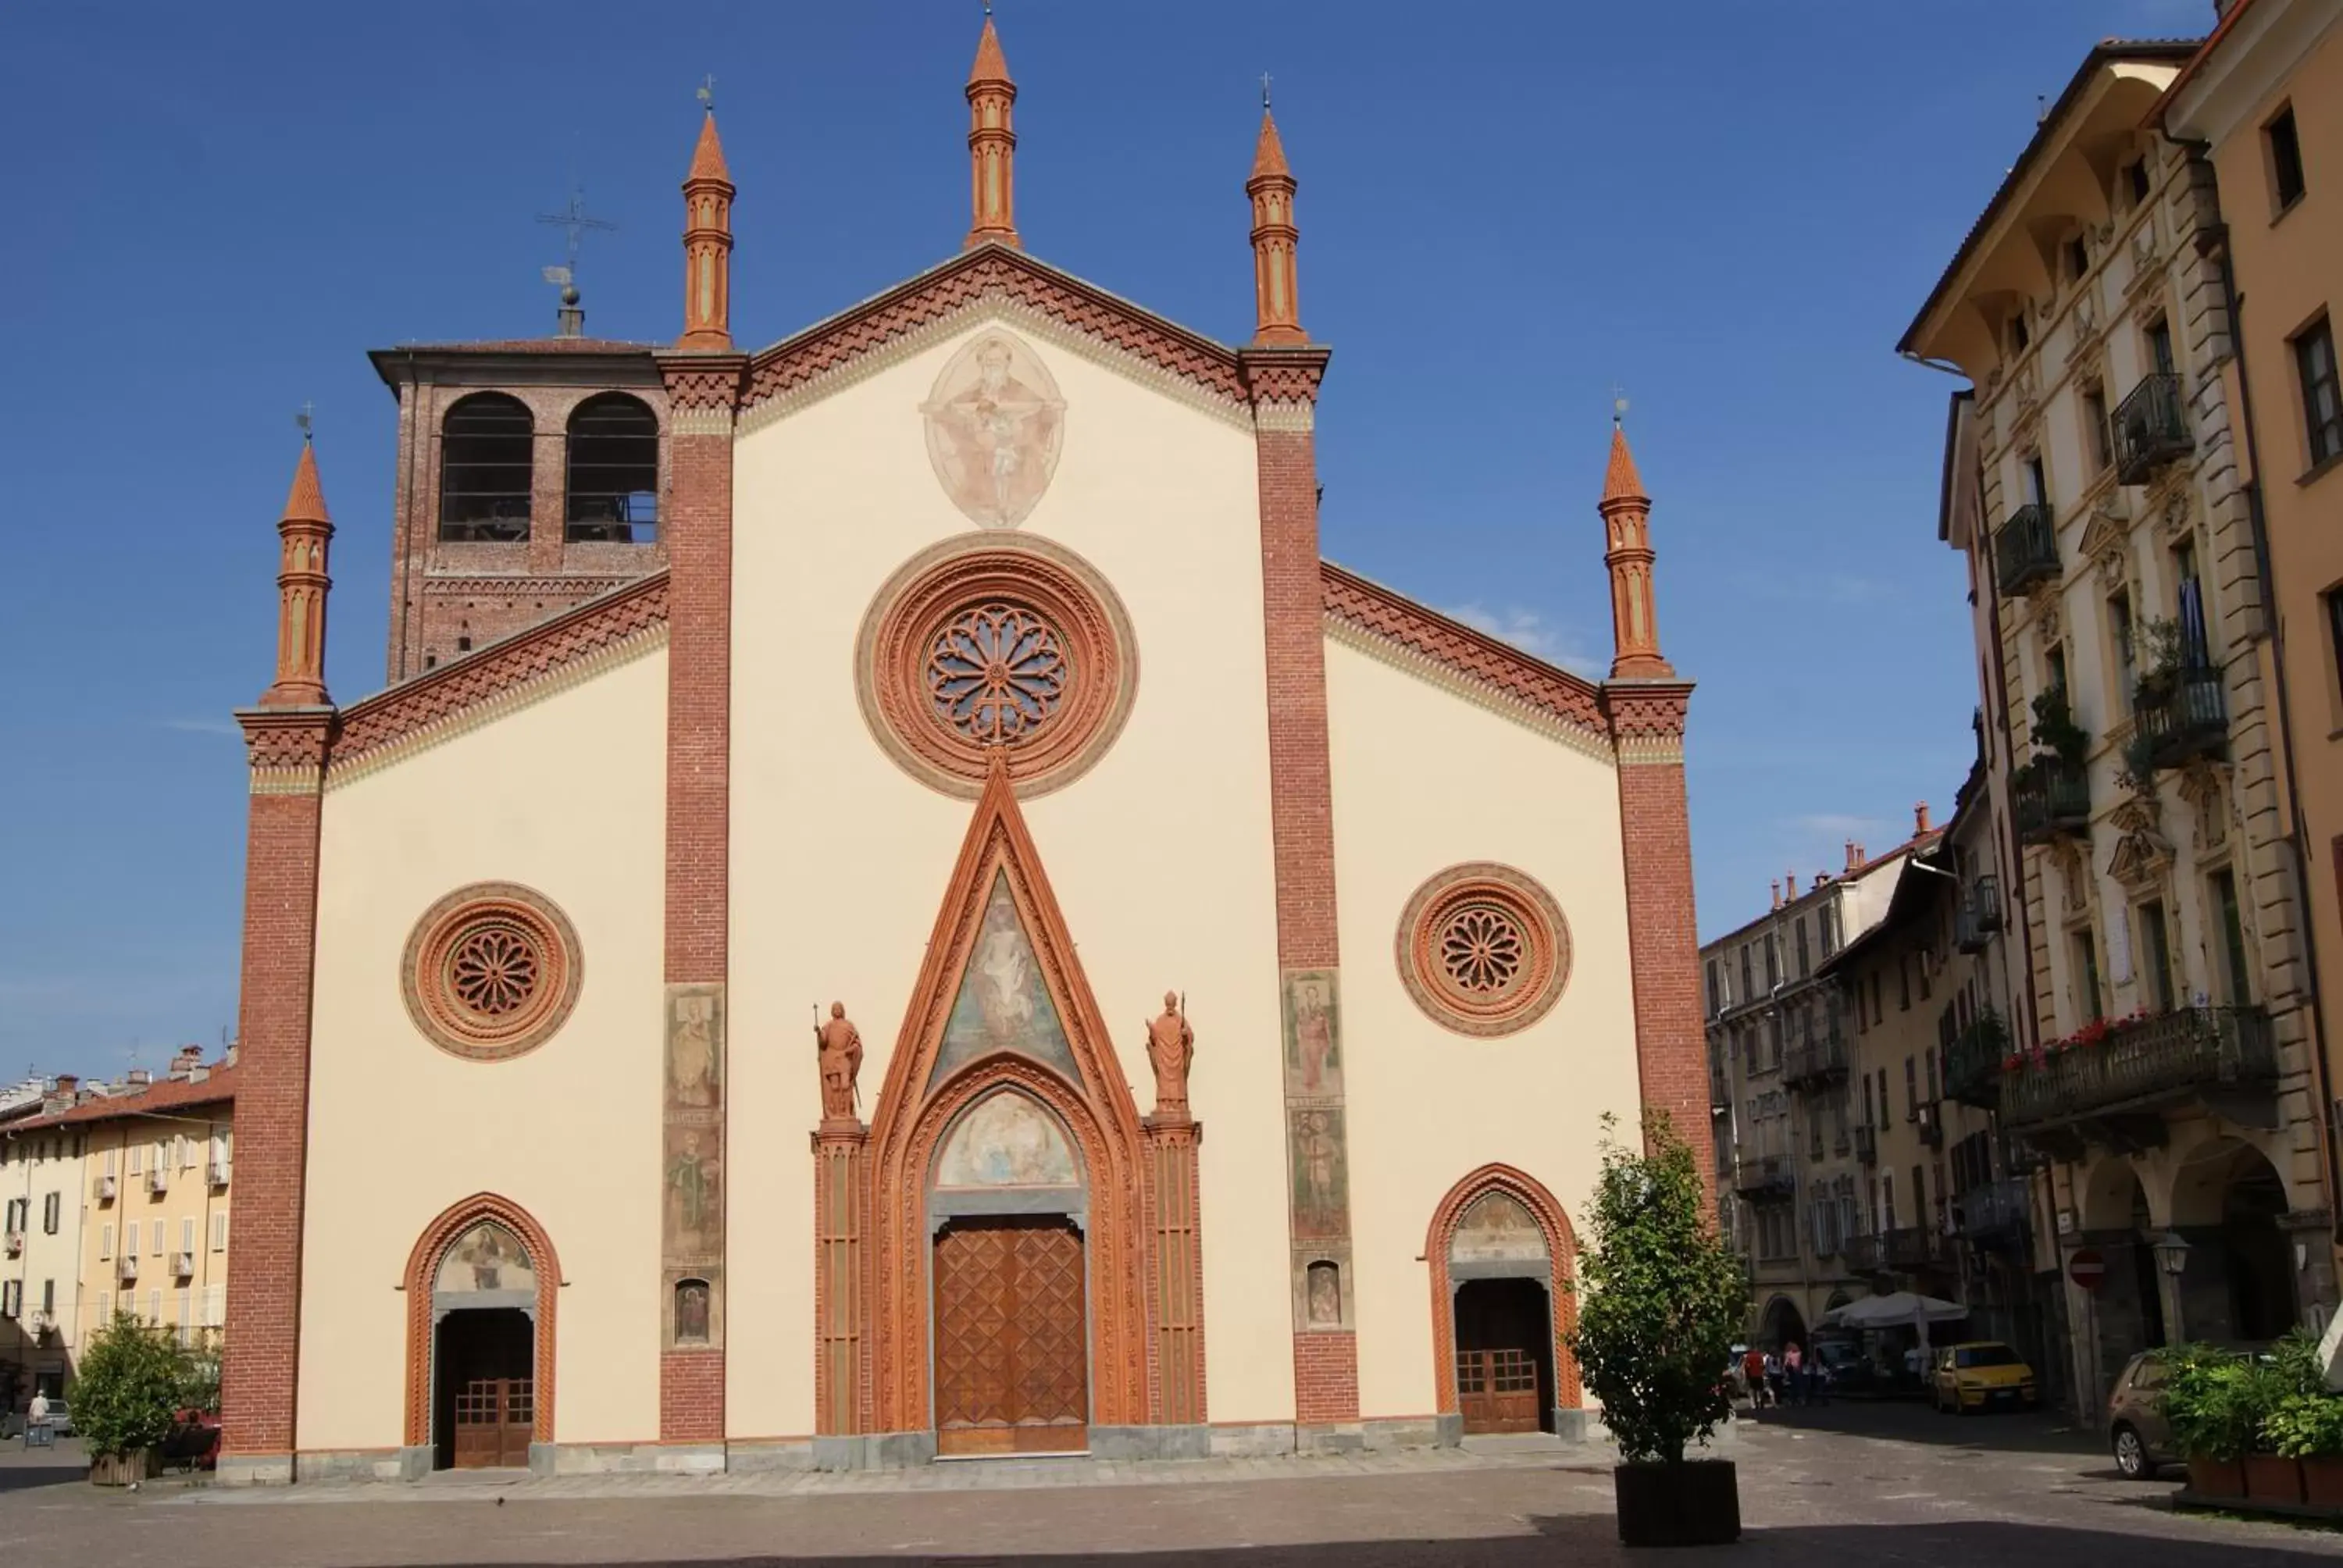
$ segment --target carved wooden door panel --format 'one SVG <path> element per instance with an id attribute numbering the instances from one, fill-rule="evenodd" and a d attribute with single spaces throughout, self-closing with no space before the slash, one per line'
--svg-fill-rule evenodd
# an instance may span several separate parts
<path id="1" fill-rule="evenodd" d="M 1540 1430 L 1537 1364 L 1529 1351 L 1515 1349 L 1459 1351 L 1457 1357 L 1458 1398 L 1464 1432 L 1469 1433 L 1534 1432 Z"/>
<path id="2" fill-rule="evenodd" d="M 954 1221 L 935 1241 L 934 1260 L 936 1404 L 939 1452 L 946 1455 L 1079 1452 L 1087 1448 L 1087 1355 L 1083 1247 L 1081 1236 L 1062 1218 Z"/>
<path id="3" fill-rule="evenodd" d="M 533 1380 L 525 1378 L 469 1379 L 457 1390 L 454 1405 L 454 1468 L 527 1467 L 534 1421 Z"/>

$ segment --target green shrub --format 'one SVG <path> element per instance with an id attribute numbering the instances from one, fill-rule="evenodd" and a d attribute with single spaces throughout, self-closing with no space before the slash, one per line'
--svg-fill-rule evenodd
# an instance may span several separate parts
<path id="1" fill-rule="evenodd" d="M 1586 1387 L 1598 1398 L 1623 1461 L 1681 1463 L 1687 1444 L 1708 1438 L 1731 1411 L 1725 1372 L 1747 1304 L 1748 1284 L 1742 1262 L 1706 1219 L 1704 1191 L 1694 1152 L 1674 1131 L 1664 1111 L 1646 1115 L 1648 1154 L 1627 1149 L 1614 1141 L 1615 1119 L 1605 1116 L 1602 1164 L 1590 1216 L 1590 1244 L 1581 1260 L 1584 1288 L 1573 1282 L 1580 1311 L 1568 1342 Z"/>
<path id="2" fill-rule="evenodd" d="M 159 1444 L 171 1430 L 186 1381 L 186 1357 L 166 1329 L 147 1326 L 131 1312 L 118 1312 L 111 1323 L 98 1332 L 84 1353 L 71 1393 L 70 1406 L 75 1427 L 93 1457 L 118 1456 Z"/>
<path id="3" fill-rule="evenodd" d="M 2296 1458 L 2343 1455 L 2343 1395 L 2296 1392 L 2282 1397 L 2273 1410 L 2264 1417 L 2260 1433 L 2261 1446 L 2283 1456 Z"/>
<path id="4" fill-rule="evenodd" d="M 2264 1424 L 2288 1396 L 2298 1392 L 2273 1358 L 2256 1359 L 2202 1345 L 2188 1345 L 2166 1353 L 2168 1372 L 2164 1408 L 2175 1446 L 2185 1458 L 2232 1461 L 2260 1448 Z"/>

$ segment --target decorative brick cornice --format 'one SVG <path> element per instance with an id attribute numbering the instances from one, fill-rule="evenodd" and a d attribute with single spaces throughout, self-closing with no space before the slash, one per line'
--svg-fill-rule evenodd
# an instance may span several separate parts
<path id="1" fill-rule="evenodd" d="M 1605 736 L 1614 727 L 1603 706 L 1604 689 L 1416 603 L 1390 589 L 1330 562 L 1322 562 L 1325 614 L 1330 620 L 1398 645 L 1427 661 L 1482 685 L 1507 701 L 1594 737 Z"/>
<path id="2" fill-rule="evenodd" d="M 462 732 L 471 721 L 507 710 L 514 704 L 658 646 L 666 634 L 669 576 L 663 570 L 342 710 L 330 759 L 336 782 L 380 764 L 411 748 Z"/>
<path id="3" fill-rule="evenodd" d="M 1692 683 L 1684 681 L 1610 681 L 1599 689 L 1622 765 L 1681 762 Z"/>
<path id="4" fill-rule="evenodd" d="M 1275 347 L 1252 346 L 1239 350 L 1237 356 L 1244 379 L 1246 395 L 1257 406 L 1301 404 L 1314 404 L 1332 351 L 1324 346 Z"/>
<path id="5" fill-rule="evenodd" d="M 749 361 L 746 356 L 733 353 L 676 351 L 658 355 L 657 360 L 669 399 L 671 433 L 680 436 L 701 434 L 729 435 L 743 393 Z"/>
<path id="6" fill-rule="evenodd" d="M 236 715 L 246 739 L 251 772 L 250 789 L 253 794 L 316 794 L 320 789 L 325 760 L 333 736 L 337 715 L 331 706 L 241 709 Z"/>
<path id="7" fill-rule="evenodd" d="M 598 596 L 642 579 L 638 575 L 558 576 L 443 571 L 426 573 L 420 590 L 428 597 L 468 597 L 489 594 L 523 598 L 539 598 L 576 595 Z"/>
<path id="8" fill-rule="evenodd" d="M 1028 310 L 1129 356 L 1220 399 L 1237 404 L 1248 400 L 1236 352 L 1032 257 L 998 243 L 984 243 L 891 289 L 756 354 L 749 362 L 741 414 L 790 395 L 910 334 L 988 301 Z"/>

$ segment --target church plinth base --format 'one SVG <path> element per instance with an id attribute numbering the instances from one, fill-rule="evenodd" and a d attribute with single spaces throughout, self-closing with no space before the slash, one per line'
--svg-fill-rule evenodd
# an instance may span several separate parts
<path id="1" fill-rule="evenodd" d="M 265 1454 L 224 1455 L 217 1461 L 215 1477 L 217 1485 L 289 1485 L 295 1478 L 295 1459 L 291 1453 Z"/>

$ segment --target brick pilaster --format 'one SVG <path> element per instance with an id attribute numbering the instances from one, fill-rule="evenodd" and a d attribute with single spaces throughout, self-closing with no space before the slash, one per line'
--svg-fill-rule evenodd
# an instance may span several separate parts
<path id="1" fill-rule="evenodd" d="M 1677 1134 L 1699 1151 L 1708 1137 L 1708 1094 L 1683 742 L 1691 684 L 1678 681 L 1613 681 L 1603 687 L 1617 753 L 1631 973 L 1635 1007 L 1639 1089 L 1644 1108 L 1666 1111 Z M 1714 1199 L 1713 1161 L 1697 1161 Z"/>
<path id="2" fill-rule="evenodd" d="M 826 1121 L 811 1137 L 815 1166 L 816 1249 L 815 1264 L 815 1433 L 821 1436 L 847 1436 L 862 1431 L 864 1285 L 865 1157 L 870 1131 L 859 1120 Z"/>
<path id="3" fill-rule="evenodd" d="M 1352 1422 L 1359 1418 L 1342 1072 L 1339 967 L 1314 443 L 1314 403 L 1329 355 L 1322 347 L 1253 347 L 1240 350 L 1240 362 L 1255 415 L 1264 599 L 1265 647 L 1278 950 L 1283 1003 L 1290 1222 L 1297 1418 L 1310 1423 Z M 1340 1321 L 1312 1323 L 1305 1284 L 1312 1263 L 1335 1267 L 1340 1283 Z M 1305 1070 L 1302 1038 L 1307 1032 L 1321 1043 Z"/>
<path id="4" fill-rule="evenodd" d="M 289 1481 L 295 1447 L 308 1073 L 322 776 L 335 717 L 331 708 L 282 708 L 240 712 L 251 761 L 238 1038 L 239 1086 L 236 1119 L 236 1235 L 229 1259 L 222 1389 L 222 1468 L 228 1479 Z"/>
<path id="5" fill-rule="evenodd" d="M 727 1084 L 729 887 L 729 758 L 733 419 L 747 360 L 737 355 L 679 352 L 659 356 L 670 401 L 670 486 L 661 521 L 669 560 L 669 613 L 665 932 L 665 965 L 670 1030 L 689 1013 L 691 1027 L 712 1027 L 717 1084 Z M 678 1151 L 714 1164 L 715 1177 L 704 1191 L 716 1214 L 714 1247 L 663 1233 L 661 1290 L 672 1292 L 688 1277 L 706 1280 L 711 1325 L 727 1322 L 722 1238 L 726 1216 L 727 1114 L 723 1102 L 684 1106 L 670 1092 L 663 1100 L 662 1205 Z M 661 1441 L 719 1442 L 725 1432 L 725 1354 L 720 1329 L 700 1345 L 662 1341 L 660 1419 Z M 677 1149 L 689 1137 L 697 1148 Z"/>
<path id="6" fill-rule="evenodd" d="M 1141 1122 L 1146 1155 L 1144 1196 L 1151 1230 L 1151 1265 L 1148 1284 L 1149 1351 L 1156 1401 L 1149 1419 L 1160 1424 L 1201 1424 L 1206 1421 L 1199 1154 L 1202 1128 L 1185 1114 L 1159 1112 Z"/>

